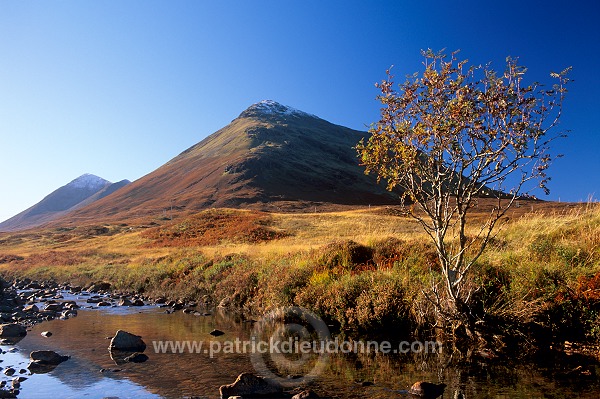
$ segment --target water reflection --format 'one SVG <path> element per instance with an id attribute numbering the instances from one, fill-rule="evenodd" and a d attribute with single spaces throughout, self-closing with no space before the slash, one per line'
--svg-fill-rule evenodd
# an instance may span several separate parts
<path id="1" fill-rule="evenodd" d="M 241 372 L 255 372 L 249 353 L 219 353 L 211 355 L 205 346 L 192 353 L 186 350 L 181 353 L 157 353 L 154 349 L 153 341 L 187 341 L 224 343 L 235 339 L 250 340 L 256 332 L 251 323 L 245 323 L 237 316 L 219 312 L 206 316 L 176 312 L 168 315 L 160 308 L 147 307 L 134 309 L 81 310 L 78 317 L 64 321 L 56 320 L 35 326 L 17 346 L 21 353 L 2 354 L 3 366 L 12 365 L 17 369 L 28 366 L 26 356 L 30 351 L 47 349 L 72 357 L 47 374 L 28 375 L 28 380 L 22 383 L 22 396 L 27 398 L 74 397 L 102 398 L 107 396 L 145 398 L 177 398 L 188 397 L 219 398 L 218 386 L 231 383 Z M 600 386 L 593 376 L 586 378 L 576 375 L 560 379 L 555 366 L 560 363 L 566 371 L 583 364 L 599 371 L 598 364 L 587 359 L 556 358 L 542 359 L 539 363 L 523 364 L 473 357 L 468 360 L 456 353 L 384 355 L 376 353 L 331 354 L 323 371 L 314 381 L 309 382 L 311 388 L 324 396 L 351 398 L 406 398 L 406 391 L 416 380 L 448 384 L 443 398 L 451 399 L 458 390 L 468 398 L 523 398 L 562 397 L 599 398 Z M 145 352 L 149 359 L 144 363 L 118 362 L 118 367 L 108 350 L 109 340 L 119 328 L 142 337 L 148 346 Z M 225 332 L 223 336 L 214 338 L 209 333 L 215 328 Z M 47 339 L 39 334 L 43 331 L 50 331 L 54 334 Z"/>

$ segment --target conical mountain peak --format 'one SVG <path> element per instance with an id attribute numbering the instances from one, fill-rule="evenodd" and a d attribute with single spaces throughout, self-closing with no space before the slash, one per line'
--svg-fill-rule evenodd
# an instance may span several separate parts
<path id="1" fill-rule="evenodd" d="M 365 175 L 353 148 L 366 133 L 340 126 L 296 109 L 271 100 L 265 100 L 252 105 L 230 123 L 178 155 L 154 171 L 112 194 L 74 211 L 62 220 L 55 220 L 55 224 L 97 220 L 138 218 L 144 215 L 160 216 L 166 208 L 176 213 L 192 213 L 212 207 L 244 207 L 267 210 L 293 210 L 313 208 L 317 204 L 345 205 L 392 204 L 397 202 L 396 197 L 377 184 L 374 177 Z"/>
<path id="2" fill-rule="evenodd" d="M 55 219 L 67 214 L 70 210 L 91 202 L 125 185 L 123 182 L 115 184 L 95 175 L 86 173 L 73 180 L 67 184 L 53 191 L 36 204 L 0 224 L 0 231 L 13 231 L 40 226 Z"/>
<path id="3" fill-rule="evenodd" d="M 83 188 L 91 188 L 89 189 L 101 188 L 111 183 L 111 182 L 92 174 L 86 173 L 71 181 L 68 185 L 72 187 Z"/>
<path id="4" fill-rule="evenodd" d="M 289 106 L 284 105 L 272 100 L 264 100 L 252 105 L 240 114 L 240 118 L 282 117 L 308 117 L 317 118 L 316 116 L 299 110 Z"/>

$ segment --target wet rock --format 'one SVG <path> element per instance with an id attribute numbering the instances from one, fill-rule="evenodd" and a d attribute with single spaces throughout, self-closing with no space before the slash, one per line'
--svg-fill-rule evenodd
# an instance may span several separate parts
<path id="1" fill-rule="evenodd" d="M 274 382 L 268 380 L 262 377 L 249 373 L 242 373 L 237 378 L 234 383 L 228 385 L 224 385 L 219 388 L 220 394 L 222 398 L 227 398 L 231 396 L 240 396 L 265 395 L 270 395 L 277 394 L 282 392 L 282 387 Z"/>
<path id="2" fill-rule="evenodd" d="M 301 391 L 301 392 L 293 396 L 292 399 L 318 399 L 321 397 L 313 391 L 309 389 L 307 390 Z"/>
<path id="3" fill-rule="evenodd" d="M 140 299 L 135 299 L 137 300 L 134 300 L 131 306 L 143 306 L 145 305 L 144 301 Z"/>
<path id="4" fill-rule="evenodd" d="M 41 336 L 45 337 L 49 337 L 53 335 L 52 332 L 48 331 L 45 331 L 41 333 Z"/>
<path id="5" fill-rule="evenodd" d="M 213 329 L 215 330 L 212 330 L 209 334 L 216 337 L 221 336 L 225 334 L 224 332 L 217 329 Z"/>
<path id="6" fill-rule="evenodd" d="M 75 301 L 65 301 L 63 304 L 64 308 L 67 309 L 78 309 L 79 307 Z"/>
<path id="7" fill-rule="evenodd" d="M 25 327 L 19 324 L 11 323 L 7 324 L 0 324 L 0 337 L 5 338 L 9 338 L 24 337 L 27 333 Z"/>
<path id="8" fill-rule="evenodd" d="M 100 301 L 102 302 L 98 302 L 97 305 L 99 307 L 106 307 L 111 306 L 113 305 L 109 302 L 105 301 Z"/>
<path id="9" fill-rule="evenodd" d="M 30 357 L 31 362 L 40 365 L 57 365 L 69 359 L 69 356 L 63 356 L 53 351 L 49 350 L 40 350 L 31 352 Z"/>
<path id="10" fill-rule="evenodd" d="M 17 396 L 19 392 L 18 390 L 10 390 L 0 389 L 0 398 L 5 399 L 10 399 L 17 398 Z"/>
<path id="11" fill-rule="evenodd" d="M 8 305 L 0 305 L 0 313 L 9 313 L 13 311 L 13 307 Z"/>
<path id="12" fill-rule="evenodd" d="M 183 313 L 188 314 L 190 314 L 194 312 L 194 310 L 189 308 L 185 308 L 184 310 L 183 308 Z"/>
<path id="13" fill-rule="evenodd" d="M 142 353 L 136 352 L 131 355 L 127 356 L 124 360 L 127 362 L 138 363 L 142 363 L 148 360 L 148 356 Z"/>
<path id="14" fill-rule="evenodd" d="M 118 306 L 132 306 L 132 304 L 133 304 L 131 300 L 127 298 L 123 298 L 118 302 Z"/>
<path id="15" fill-rule="evenodd" d="M 3 370 L 3 372 L 5 375 L 10 376 L 14 375 L 16 371 L 15 369 L 11 367 L 7 367 L 7 368 Z"/>
<path id="16" fill-rule="evenodd" d="M 76 294 L 80 293 L 82 289 L 82 287 L 78 286 L 74 286 L 76 287 L 71 287 L 71 290 L 70 288 L 71 293 Z"/>
<path id="17" fill-rule="evenodd" d="M 138 352 L 142 352 L 146 349 L 146 345 L 139 335 L 138 336 L 122 330 L 118 330 L 115 335 L 111 340 L 109 348 L 111 350 L 116 350 Z"/>
<path id="18" fill-rule="evenodd" d="M 409 390 L 408 393 L 412 395 L 422 397 L 422 398 L 433 399 L 437 398 L 443 394 L 446 384 L 438 384 L 421 381 L 414 383 Z"/>
<path id="19" fill-rule="evenodd" d="M 39 312 L 39 309 L 37 305 L 33 304 L 31 305 L 26 306 L 23 308 L 23 312 L 30 313 L 35 313 Z"/>
<path id="20" fill-rule="evenodd" d="M 96 304 L 103 301 L 103 298 L 99 296 L 92 296 L 86 300 L 86 303 Z"/>
<path id="21" fill-rule="evenodd" d="M 49 303 L 45 306 L 44 310 L 47 311 L 55 312 L 59 312 L 63 310 L 63 305 L 58 303 Z"/>
<path id="22" fill-rule="evenodd" d="M 100 292 L 104 292 L 110 290 L 111 286 L 111 284 L 107 282 L 100 282 L 93 284 L 89 287 L 88 287 L 87 291 L 94 293 Z"/>
<path id="23" fill-rule="evenodd" d="M 27 289 L 39 289 L 43 288 L 39 283 L 35 282 L 32 282 L 30 283 L 23 288 Z"/>
<path id="24" fill-rule="evenodd" d="M 69 310 L 64 311 L 61 313 L 61 317 L 66 318 L 72 317 L 76 317 L 78 314 L 77 310 L 73 309 L 69 309 Z"/>

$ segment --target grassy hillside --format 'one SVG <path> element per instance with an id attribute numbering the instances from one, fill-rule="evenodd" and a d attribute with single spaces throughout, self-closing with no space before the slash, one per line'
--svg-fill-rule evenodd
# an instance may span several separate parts
<path id="1" fill-rule="evenodd" d="M 183 152 L 165 164 L 115 193 L 74 211 L 54 222 L 51 226 L 77 226 L 83 223 L 109 220 L 114 223 L 141 217 L 156 217 L 164 214 L 189 215 L 210 207 L 228 207 L 286 211 L 297 209 L 365 204 L 393 204 L 397 199 L 381 185 L 377 185 L 374 176 L 365 176 L 354 147 L 367 133 L 346 128 L 306 114 L 261 113 L 251 107 L 228 125 Z"/>
<path id="2" fill-rule="evenodd" d="M 197 300 L 207 295 L 212 302 L 257 314 L 279 306 L 295 304 L 313 309 L 330 322 L 351 333 L 381 333 L 392 327 L 406 335 L 432 333 L 427 327 L 434 324 L 433 308 L 424 295 L 439 279 L 435 251 L 415 222 L 404 216 L 398 208 L 381 207 L 330 213 L 281 214 L 227 209 L 215 209 L 173 220 L 157 220 L 138 225 L 104 225 L 0 235 L 0 271 L 7 278 L 50 279 L 85 286 L 97 281 L 110 281 L 115 290 L 143 292 L 149 296 L 177 297 Z M 527 204 L 513 211 L 512 216 L 481 259 L 471 279 L 476 305 L 473 309 L 481 324 L 489 325 L 488 341 L 500 337 L 521 337 L 538 342 L 600 339 L 600 209 L 597 205 L 553 206 L 542 203 Z"/>

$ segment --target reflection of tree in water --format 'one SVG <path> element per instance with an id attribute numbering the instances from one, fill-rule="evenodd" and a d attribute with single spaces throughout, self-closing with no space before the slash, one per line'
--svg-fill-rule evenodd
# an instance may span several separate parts
<path id="1" fill-rule="evenodd" d="M 389 397 L 390 391 L 397 392 L 408 389 L 415 381 L 427 381 L 447 384 L 446 393 L 450 397 L 460 391 L 466 399 L 490 399 L 500 397 L 545 397 L 550 393 L 557 397 L 597 398 L 600 390 L 600 381 L 594 375 L 576 374 L 572 372 L 581 364 L 588 364 L 582 369 L 588 369 L 600 366 L 598 361 L 588 357 L 568 356 L 557 354 L 549 354 L 542 358 L 529 360 L 492 358 L 478 353 L 461 354 L 449 350 L 440 354 L 409 354 L 403 355 L 363 354 L 336 354 L 331 356 L 328 369 L 317 383 L 326 392 L 332 392 L 342 386 L 351 386 L 355 391 L 361 383 L 368 386 L 359 388 L 360 395 L 354 396 L 349 392 L 349 398 L 367 395 L 371 398 L 382 398 Z M 558 365 L 562 365 L 563 372 L 557 369 Z"/>
<path id="2" fill-rule="evenodd" d="M 72 357 L 49 373 L 73 389 L 90 388 L 107 378 L 140 384 L 148 391 L 165 396 L 199 396 L 218 397 L 218 386 L 230 383 L 242 372 L 254 372 L 249 354 L 216 354 L 212 359 L 205 353 L 155 354 L 152 345 L 152 340 L 203 340 L 207 345 L 212 340 L 221 342 L 238 339 L 245 340 L 257 333 L 267 337 L 279 327 L 277 323 L 251 323 L 239 316 L 217 311 L 208 317 L 178 312 L 166 315 L 161 308 L 154 313 L 118 315 L 82 311 L 78 317 L 70 320 L 45 323 L 36 327 L 17 345 L 25 358 L 33 350 L 49 349 Z M 421 380 L 447 384 L 446 393 L 450 397 L 457 390 L 461 390 L 467 398 L 524 397 L 542 397 L 548 392 L 558 397 L 596 398 L 600 388 L 597 380 L 583 380 L 575 376 L 562 379 L 560 385 L 556 383 L 555 365 L 564 364 L 565 371 L 590 360 L 579 359 L 569 365 L 564 358 L 555 358 L 534 363 L 506 361 L 474 355 L 468 356 L 444 348 L 442 355 L 432 354 L 385 355 L 370 353 L 331 354 L 325 370 L 313 384 L 320 393 L 349 398 L 395 398 L 398 391 L 407 389 L 416 381 Z M 148 347 L 145 352 L 150 358 L 146 363 L 115 366 L 108 351 L 109 341 L 104 338 L 113 335 L 120 327 L 142 336 Z M 214 338 L 208 334 L 214 327 L 226 332 L 225 336 Z M 122 373 L 101 373 L 100 368 L 124 368 Z M 40 337 L 39 333 L 45 329 L 55 333 L 51 338 Z"/>

